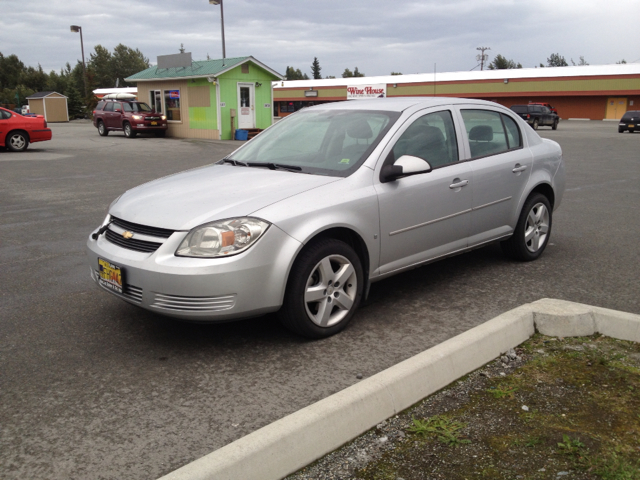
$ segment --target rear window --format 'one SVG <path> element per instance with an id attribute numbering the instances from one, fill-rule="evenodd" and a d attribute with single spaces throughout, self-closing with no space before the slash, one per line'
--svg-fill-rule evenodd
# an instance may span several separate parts
<path id="1" fill-rule="evenodd" d="M 103 109 L 106 102 L 104 101 L 99 101 L 95 109 L 97 110 L 101 110 Z"/>
<path id="2" fill-rule="evenodd" d="M 628 111 L 623 115 L 622 120 L 623 120 L 627 121 L 632 119 L 634 117 L 640 117 L 640 111 Z"/>
<path id="3" fill-rule="evenodd" d="M 528 113 L 528 106 L 522 105 L 515 105 L 510 107 L 512 111 L 516 112 L 517 113 Z"/>

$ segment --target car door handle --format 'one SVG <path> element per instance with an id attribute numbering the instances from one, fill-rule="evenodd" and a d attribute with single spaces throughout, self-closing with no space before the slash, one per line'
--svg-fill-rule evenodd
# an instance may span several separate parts
<path id="1" fill-rule="evenodd" d="M 527 168 L 527 166 L 525 165 L 516 164 L 515 168 L 511 171 L 514 173 L 517 173 L 525 171 Z"/>
<path id="2" fill-rule="evenodd" d="M 467 185 L 469 183 L 468 180 L 464 180 L 454 179 L 452 184 L 448 187 L 451 189 L 454 189 L 463 187 Z"/>

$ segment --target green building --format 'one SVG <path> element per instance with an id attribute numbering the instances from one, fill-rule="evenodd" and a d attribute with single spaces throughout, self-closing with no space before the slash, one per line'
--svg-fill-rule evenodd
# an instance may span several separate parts
<path id="1" fill-rule="evenodd" d="M 146 102 L 157 111 L 167 115 L 169 136 L 184 138 L 232 139 L 236 129 L 247 130 L 252 133 L 266 128 L 273 123 L 273 96 L 272 81 L 283 80 L 283 76 L 251 56 L 201 61 L 192 61 L 190 52 L 173 55 L 159 56 L 157 65 L 126 78 L 126 82 L 137 82 L 138 100 Z"/>

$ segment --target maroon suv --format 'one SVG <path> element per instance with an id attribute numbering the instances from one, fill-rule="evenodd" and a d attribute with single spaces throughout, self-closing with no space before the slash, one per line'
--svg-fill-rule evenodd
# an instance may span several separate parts
<path id="1" fill-rule="evenodd" d="M 134 138 L 139 133 L 153 133 L 160 138 L 165 135 L 167 128 L 166 116 L 156 112 L 149 107 L 146 103 L 133 100 L 120 100 L 102 99 L 93 111 L 93 122 L 99 133 L 102 137 L 108 135 L 109 131 L 124 131 L 125 136 L 129 138 Z"/>

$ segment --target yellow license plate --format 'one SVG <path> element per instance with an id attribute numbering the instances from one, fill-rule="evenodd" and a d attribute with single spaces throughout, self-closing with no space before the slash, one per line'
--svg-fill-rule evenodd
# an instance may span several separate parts
<path id="1" fill-rule="evenodd" d="M 151 125 L 155 125 L 153 126 L 157 125 L 157 122 L 155 121 L 153 121 L 152 120 Z"/>
<path id="2" fill-rule="evenodd" d="M 116 292 L 122 294 L 124 285 L 122 268 L 104 259 L 98 258 L 99 269 L 98 273 L 99 273 L 98 281 L 100 285 L 108 289 Z"/>
<path id="3" fill-rule="evenodd" d="M 635 128 L 635 125 L 630 125 L 632 124 L 628 125 L 628 128 Z"/>

